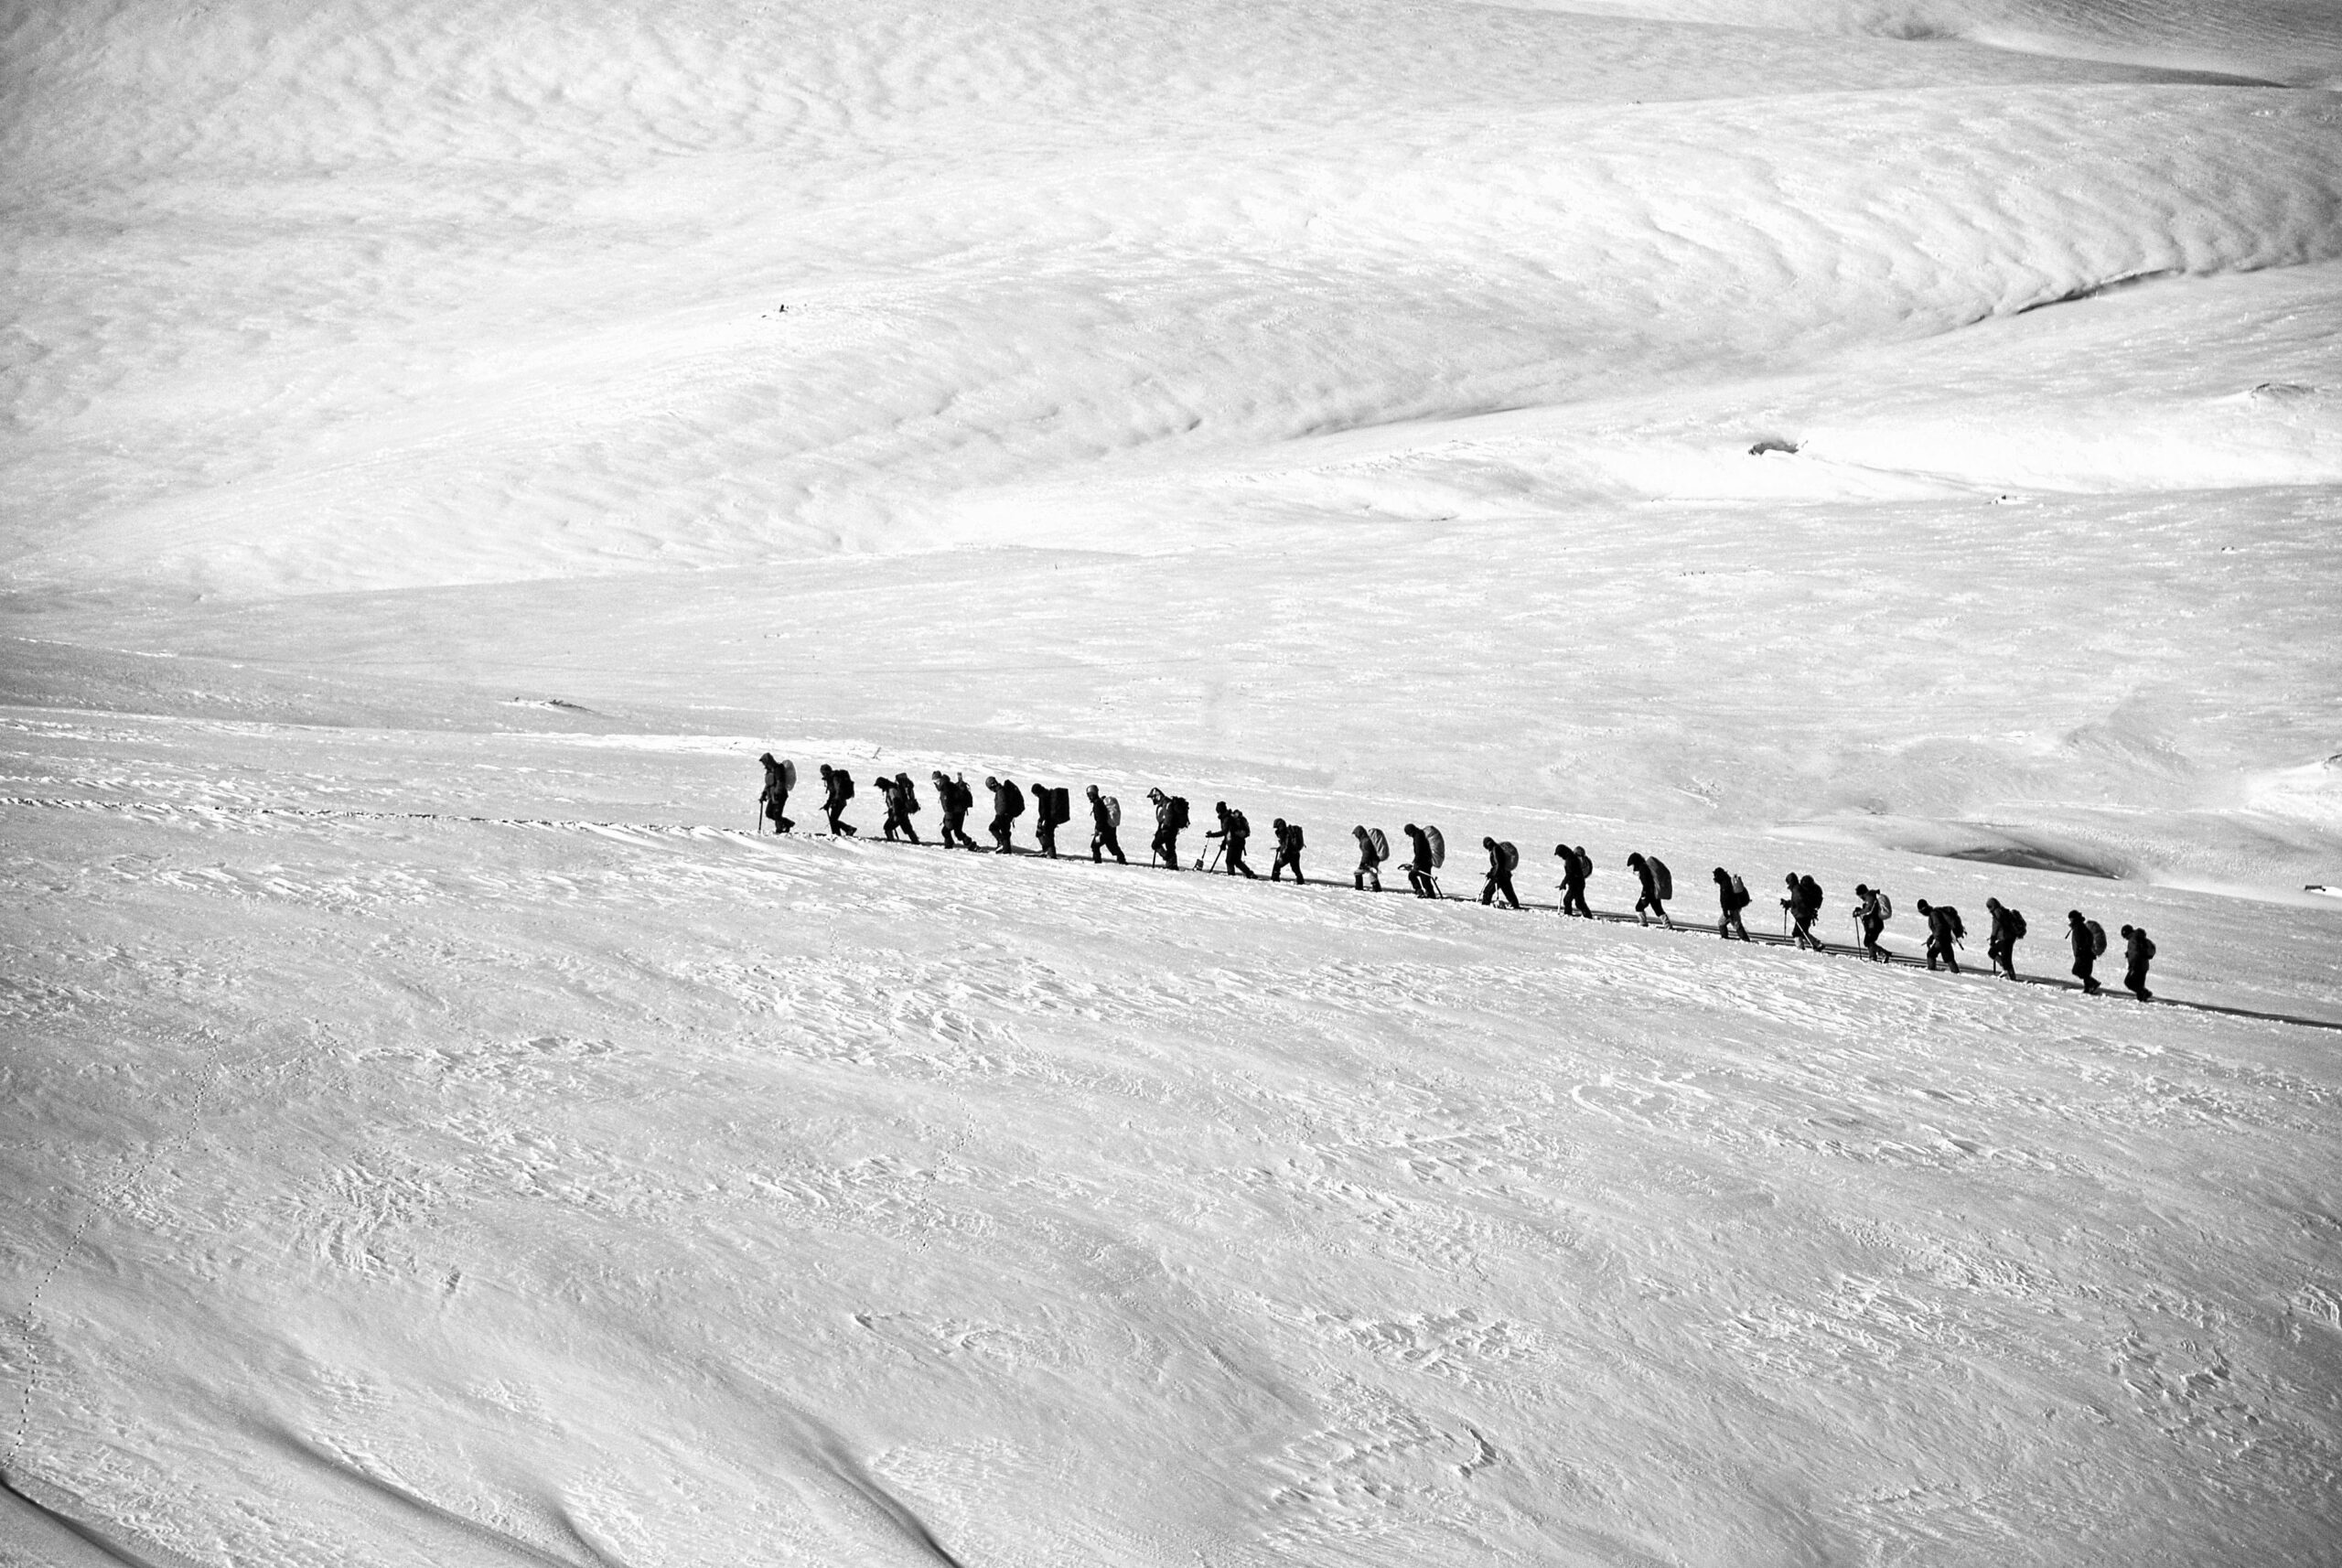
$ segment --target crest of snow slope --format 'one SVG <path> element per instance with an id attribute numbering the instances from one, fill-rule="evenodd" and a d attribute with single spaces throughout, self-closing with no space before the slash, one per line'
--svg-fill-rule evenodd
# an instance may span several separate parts
<path id="1" fill-rule="evenodd" d="M 7 143 L 16 175 L 10 574 L 23 584 L 132 579 L 251 593 L 536 576 L 965 540 L 967 488 L 1074 476 L 1130 453 L 1207 473 L 1228 455 L 1316 431 L 1782 371 L 1853 347 L 1918 338 L 2138 274 L 2260 268 L 2336 255 L 2342 130 L 2324 98 L 2113 81 L 2122 70 L 1995 52 L 1467 7 L 1007 9 L 976 17 L 913 7 L 542 13 L 441 5 L 389 11 L 225 8 L 169 22 L 141 7 L 26 14 L 12 33 Z"/>
<path id="2" fill-rule="evenodd" d="M 2298 86 L 2342 87 L 2342 13 L 2322 0 L 2229 0 L 2211 5 L 2187 0 L 1491 0 L 1574 12 L 1925 40 L 1955 39 L 2036 53 L 2230 73 Z"/>
<path id="3" fill-rule="evenodd" d="M 2332 1540 L 2342 1311 L 2329 1193 L 2342 1091 L 2327 1032 L 1534 916 L 1160 873 L 500 813 L 711 798 L 740 768 L 697 745 L 19 714 L 8 725 L 7 918 L 41 937 L 0 983 L 0 1178 L 17 1197 L 0 1251 L 14 1310 L 0 1351 L 14 1384 L 0 1553 L 29 1562 L 1035 1563 L 1648 1562 L 2318 1563 Z M 2165 993 L 2342 1018 L 2337 914 L 2247 923 L 2232 901 L 2125 886 L 2082 901 L 2156 930 Z M 2034 913 L 2025 967 L 2049 970 L 2071 877 L 1801 849 L 1838 901 L 1855 870 L 1975 909 L 1988 886 Z M 1254 808 L 1391 820 L 1392 801 L 1253 793 Z M 1632 827 L 1605 825 L 1595 899 L 1615 908 Z M 1669 849 L 1756 871 L 1778 850 L 1727 836 Z"/>

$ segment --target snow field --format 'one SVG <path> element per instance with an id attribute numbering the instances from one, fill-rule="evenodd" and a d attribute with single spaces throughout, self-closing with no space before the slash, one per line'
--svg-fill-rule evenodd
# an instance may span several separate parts
<path id="1" fill-rule="evenodd" d="M 1411 3 L 536 5 L 92 2 L 0 14 L 0 1563 L 2325 1563 L 2341 1532 L 2342 1222 L 2334 1212 L 2342 911 L 2302 885 L 2342 886 L 2335 523 L 2342 480 L 2342 122 L 2333 16 L 2281 0 L 1648 0 L 1558 8 Z M 1525 912 L 745 832 L 763 747 L 817 763 L 1109 785 L 1140 820 L 1147 783 L 1304 822 L 1316 875 L 1346 871 L 1350 822 L 1440 823 L 1467 894 L 1484 831 L 1521 844 L 1521 892 L 1545 897 L 1555 838 L 1594 847 L 1597 908 L 1624 907 L 1629 848 L 1665 855 L 1696 922 L 1716 863 L 1766 900 L 1792 866 L 1821 877 L 1835 939 L 1856 878 L 1885 882 L 1908 955 L 1921 895 L 1981 916 L 1994 891 L 2031 918 L 2020 967 L 2057 975 L 2066 907 L 2154 933 L 2159 1007 Z"/>
<path id="2" fill-rule="evenodd" d="M 44 1280 L 9 1355 L 33 1380 L 24 1435 L 52 1506 L 187 1560 L 496 1562 L 530 1550 L 566 1561 L 933 1561 L 921 1531 L 962 1562 L 1304 1560 L 1778 1561 L 1900 1551 L 1936 1560 L 2214 1560 L 2244 1533 L 2262 1562 L 2313 1561 L 2332 1531 L 2330 1385 L 2342 1333 L 2322 1159 L 2342 1097 L 2325 1033 L 1404 897 L 727 832 L 311 815 L 161 803 L 92 811 L 7 805 L 12 922 L 45 939 L 12 967 L 8 1187 L 36 1197 L 9 1266 Z M 2218 950 L 2240 985 L 2295 984 L 2334 938 L 2334 917 Z M 2176 993 L 2226 901 L 2123 888 L 2174 958 Z M 672 787 L 692 752 L 596 748 L 637 796 Z M 268 738 L 344 779 L 381 740 L 319 732 Z M 1986 868 L 2030 908 L 2073 879 Z M 476 754 L 557 758 L 573 741 L 508 736 Z M 1834 908 L 1852 874 L 1817 847 Z M 2318 1004 L 2342 1018 L 2330 961 Z"/>

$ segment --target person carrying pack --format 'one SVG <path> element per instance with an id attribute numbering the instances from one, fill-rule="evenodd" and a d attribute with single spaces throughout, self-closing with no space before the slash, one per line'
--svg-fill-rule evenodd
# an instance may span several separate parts
<path id="1" fill-rule="evenodd" d="M 1915 908 L 1928 924 L 1928 937 L 1926 951 L 1928 968 L 1932 972 L 1937 968 L 1939 959 L 1955 974 L 1961 972 L 1955 950 L 1958 943 L 1965 938 L 1964 925 L 1957 909 L 1949 906 L 1932 906 L 1924 898 L 1917 901 Z"/>
<path id="2" fill-rule="evenodd" d="M 931 773 L 941 815 L 940 841 L 945 847 L 962 847 L 973 851 L 980 847 L 964 830 L 965 817 L 973 805 L 972 792 L 963 777 L 955 780 L 938 769 Z"/>
<path id="3" fill-rule="evenodd" d="M 1628 854 L 1627 865 L 1637 873 L 1641 893 L 1635 907 L 1638 924 L 1648 926 L 1647 913 L 1656 913 L 1670 930 L 1677 929 L 1664 907 L 1664 901 L 1672 891 L 1664 876 L 1663 863 L 1638 852 Z"/>
<path id="4" fill-rule="evenodd" d="M 1711 874 L 1718 890 L 1720 911 L 1718 929 L 1720 939 L 1751 940 L 1746 929 L 1742 913 L 1751 900 L 1742 878 L 1717 865 Z"/>
<path id="5" fill-rule="evenodd" d="M 1016 818 L 1023 814 L 1026 805 L 1025 794 L 1015 782 L 987 775 L 985 784 L 993 798 L 994 815 L 989 826 L 996 852 L 1005 854 L 1014 853 L 1012 839 L 1013 825 Z"/>
<path id="6" fill-rule="evenodd" d="M 1354 875 L 1354 889 L 1382 891 L 1379 873 L 1380 866 L 1389 856 L 1389 843 L 1380 831 L 1362 825 L 1354 826 L 1353 834 L 1359 846 L 1359 861 Z"/>
<path id="7" fill-rule="evenodd" d="M 1588 851 L 1583 846 L 1574 846 L 1563 843 L 1556 844 L 1553 854 L 1563 860 L 1564 881 L 1559 886 L 1563 895 L 1560 914 L 1594 918 L 1585 896 L 1587 881 L 1594 870 L 1594 863 Z"/>
<path id="8" fill-rule="evenodd" d="M 2073 960 L 2071 972 L 2079 980 L 2085 994 L 2097 995 L 2102 988 L 2093 976 L 2095 960 L 2103 953 L 2106 945 L 2102 929 L 2076 909 L 2068 912 L 2069 939 Z"/>
<path id="9" fill-rule="evenodd" d="M 765 752 L 759 759 L 764 770 L 764 779 L 759 800 L 758 830 L 761 833 L 764 821 L 770 820 L 777 832 L 787 833 L 793 828 L 793 822 L 785 815 L 787 798 L 793 785 L 795 769 L 791 763 L 776 759 L 770 752 Z"/>
<path id="10" fill-rule="evenodd" d="M 1087 786 L 1086 796 L 1090 802 L 1093 820 L 1093 835 L 1091 848 L 1093 863 L 1102 863 L 1102 852 L 1111 851 L 1119 865 L 1127 865 L 1117 836 L 1120 821 L 1120 803 L 1115 798 L 1103 796 L 1096 784 Z"/>
<path id="11" fill-rule="evenodd" d="M 1784 878 L 1789 896 L 1780 901 L 1789 916 L 1795 943 L 1801 950 L 1810 947 L 1818 950 L 1826 950 L 1826 945 L 1812 930 L 1812 923 L 1821 912 L 1821 897 L 1818 883 L 1810 875 L 1790 873 Z"/>
<path id="12" fill-rule="evenodd" d="M 2156 948 L 2143 929 L 2125 924 L 2120 929 L 2125 942 L 2126 968 L 2124 984 L 2141 1002 L 2153 1001 L 2153 996 L 2147 986 L 2149 966 L 2156 952 Z"/>
<path id="13" fill-rule="evenodd" d="M 1853 912 L 1864 957 L 1877 961 L 1893 962 L 1892 954 L 1880 945 L 1879 938 L 1892 914 L 1891 901 L 1883 891 L 1858 883 L 1855 888 L 1857 902 Z"/>
<path id="14" fill-rule="evenodd" d="M 1992 920 L 1987 950 L 1993 973 L 2014 980 L 2018 978 L 2014 966 L 2014 944 L 2027 933 L 2022 912 L 2005 907 L 1995 897 L 1988 897 L 1986 903 Z"/>
<path id="15" fill-rule="evenodd" d="M 1436 860 L 1427 830 L 1414 823 L 1408 823 L 1402 828 L 1411 843 L 1412 856 L 1406 869 L 1410 887 L 1419 897 L 1435 898 L 1440 896 L 1434 876 Z"/>
<path id="16" fill-rule="evenodd" d="M 1483 846 L 1488 855 L 1488 866 L 1480 900 L 1484 906 L 1489 905 L 1500 893 L 1509 908 L 1518 910 L 1520 905 L 1511 883 L 1511 873 L 1518 864 L 1519 854 L 1517 847 L 1509 842 L 1501 842 L 1484 836 Z"/>
<path id="17" fill-rule="evenodd" d="M 908 818 L 917 808 L 916 799 L 907 777 L 899 776 L 893 779 L 881 775 L 876 783 L 885 802 L 884 835 L 890 842 L 896 842 L 899 833 L 916 844 L 921 841 Z"/>
<path id="18" fill-rule="evenodd" d="M 1147 797 L 1155 809 L 1156 830 L 1151 843 L 1151 854 L 1170 870 L 1179 870 L 1177 836 L 1189 823 L 1188 806 L 1184 797 L 1166 795 L 1160 788 L 1150 788 Z"/>
<path id="19" fill-rule="evenodd" d="M 1300 824 L 1287 822 L 1281 817 L 1273 822 L 1273 836 L 1276 847 L 1273 864 L 1271 881 L 1279 881 L 1281 871 L 1289 866 L 1294 872 L 1297 886 L 1305 884 L 1299 858 L 1305 843 Z"/>
<path id="20" fill-rule="evenodd" d="M 1244 860 L 1244 849 L 1249 837 L 1249 823 L 1241 812 L 1223 801 L 1215 803 L 1215 812 L 1219 826 L 1207 832 L 1207 838 L 1220 839 L 1226 874 L 1232 875 L 1241 874 L 1249 879 L 1257 879 L 1257 875 Z"/>
<path id="21" fill-rule="evenodd" d="M 1036 835 L 1042 854 L 1049 858 L 1058 858 L 1056 842 L 1056 830 L 1064 819 L 1059 814 L 1058 790 L 1049 786 L 1036 782 L 1030 792 L 1035 806 L 1036 822 Z"/>
<path id="22" fill-rule="evenodd" d="M 824 810 L 833 835 L 849 837 L 856 835 L 856 829 L 843 821 L 843 814 L 854 794 L 854 781 L 846 770 L 823 763 L 819 769 L 825 785 Z"/>

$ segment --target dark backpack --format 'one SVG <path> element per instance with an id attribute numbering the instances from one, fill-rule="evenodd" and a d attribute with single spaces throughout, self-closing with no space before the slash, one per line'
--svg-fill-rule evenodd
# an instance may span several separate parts
<path id="1" fill-rule="evenodd" d="M 1023 790 L 1011 780 L 1004 784 L 1002 798 L 1003 813 L 1008 818 L 1013 820 L 1024 814 L 1026 803 Z"/>
<path id="2" fill-rule="evenodd" d="M 1658 896 L 1662 901 L 1671 899 L 1674 896 L 1671 871 L 1664 863 L 1655 856 L 1645 857 L 1652 875 Z"/>
<path id="3" fill-rule="evenodd" d="M 1229 813 L 1227 826 L 1230 836 L 1240 838 L 1249 838 L 1251 834 L 1249 822 L 1241 811 L 1231 808 Z"/>
<path id="4" fill-rule="evenodd" d="M 2026 923 L 2021 912 L 2012 908 L 2004 911 L 2007 930 L 2011 940 L 2025 938 L 2027 932 Z"/>
<path id="5" fill-rule="evenodd" d="M 852 800 L 855 793 L 855 786 L 851 775 L 841 768 L 833 772 L 838 798 L 843 801 Z"/>
<path id="6" fill-rule="evenodd" d="M 1735 912 L 1747 908 L 1751 901 L 1751 897 L 1740 875 L 1734 874 L 1728 877 L 1728 893 L 1727 907 Z"/>
<path id="7" fill-rule="evenodd" d="M 1581 845 L 1572 852 L 1577 876 L 1582 881 L 1590 878 L 1595 868 L 1591 854 Z"/>
<path id="8" fill-rule="evenodd" d="M 1508 840 L 1498 843 L 1499 865 L 1508 875 L 1518 868 L 1520 862 L 1520 852 L 1516 844 Z"/>
<path id="9" fill-rule="evenodd" d="M 1817 881 L 1810 875 L 1800 876 L 1798 887 L 1798 900 L 1799 908 L 1810 918 L 1819 913 L 1823 904 L 1823 893 Z"/>
<path id="10" fill-rule="evenodd" d="M 1053 825 L 1063 825 L 1070 822 L 1069 792 L 1066 787 L 1053 787 L 1045 791 L 1047 797 L 1047 808 L 1048 818 Z"/>
<path id="11" fill-rule="evenodd" d="M 918 813 L 921 810 L 913 784 L 907 774 L 899 774 L 895 780 L 896 789 L 905 815 Z"/>
<path id="12" fill-rule="evenodd" d="M 2090 937 L 2093 957 L 2102 957 L 2107 950 L 2108 941 L 2104 928 L 2095 920 L 2087 920 L 2084 926 Z"/>
<path id="13" fill-rule="evenodd" d="M 1190 811 L 1188 803 L 1184 797 L 1173 796 L 1168 802 L 1168 811 L 1166 821 L 1166 829 L 1173 832 L 1183 831 L 1190 824 Z"/>
<path id="14" fill-rule="evenodd" d="M 2151 939 L 2141 933 L 2137 944 L 2137 957 L 2139 961 L 2152 961 L 2156 954 L 2156 948 Z"/>
<path id="15" fill-rule="evenodd" d="M 1938 908 L 1952 938 L 1956 940 L 1964 940 L 1966 934 L 1960 912 L 1954 907 L 1943 906 Z"/>
<path id="16" fill-rule="evenodd" d="M 1375 828 L 1369 830 L 1369 836 L 1375 860 L 1379 863 L 1387 861 L 1390 856 L 1390 848 L 1387 837 L 1383 830 Z"/>
<path id="17" fill-rule="evenodd" d="M 1305 847 L 1303 831 L 1299 822 L 1287 824 L 1287 843 L 1290 851 L 1296 854 Z"/>

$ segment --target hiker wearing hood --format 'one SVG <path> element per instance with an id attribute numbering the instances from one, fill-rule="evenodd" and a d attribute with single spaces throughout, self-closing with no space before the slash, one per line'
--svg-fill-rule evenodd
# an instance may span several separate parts
<path id="1" fill-rule="evenodd" d="M 987 776 L 984 783 L 992 795 L 994 814 L 989 828 L 996 851 L 1004 854 L 1013 853 L 1012 832 L 1015 820 L 1023 813 L 1025 803 L 1023 792 L 1015 782 Z"/>
<path id="2" fill-rule="evenodd" d="M 974 851 L 979 847 L 964 830 L 966 813 L 972 808 L 972 793 L 963 778 L 955 780 L 938 768 L 930 776 L 935 788 L 940 815 L 940 840 L 944 847 L 962 847 Z"/>
<path id="3" fill-rule="evenodd" d="M 1639 924 L 1648 925 L 1647 912 L 1656 913 L 1670 930 L 1677 929 L 1663 905 L 1663 891 L 1659 881 L 1656 863 L 1637 851 L 1628 857 L 1627 865 L 1638 874 L 1641 894 L 1634 908 Z"/>
<path id="4" fill-rule="evenodd" d="M 2006 908 L 1995 897 L 1988 897 L 1986 902 L 1992 919 L 1987 949 L 1993 972 L 2014 980 L 2018 978 L 2014 967 L 2014 950 L 2016 942 L 2025 935 L 2025 927 L 2021 912 Z"/>
<path id="5" fill-rule="evenodd" d="M 1561 914 L 1594 918 L 1585 896 L 1586 884 L 1593 869 L 1593 860 L 1584 846 L 1572 846 L 1564 843 L 1556 844 L 1553 854 L 1563 861 L 1563 882 L 1560 885 L 1563 895 Z"/>
<path id="6" fill-rule="evenodd" d="M 2126 924 L 2120 929 L 2125 942 L 2126 968 L 2124 984 L 2141 1002 L 2152 1001 L 2153 997 L 2147 986 L 2149 966 L 2157 950 L 2143 929 Z"/>
<path id="7" fill-rule="evenodd" d="M 1093 816 L 1093 836 L 1091 847 L 1093 863 L 1102 863 L 1102 852 L 1111 852 L 1118 864 L 1127 864 L 1118 842 L 1118 809 L 1109 798 L 1102 796 L 1099 787 L 1093 784 L 1087 787 L 1086 793 Z"/>
<path id="8" fill-rule="evenodd" d="M 1855 888 L 1857 902 L 1853 910 L 1865 959 L 1892 963 L 1892 956 L 1878 941 L 1888 919 L 1886 901 L 1883 893 L 1859 882 Z"/>
<path id="9" fill-rule="evenodd" d="M 1511 873 L 1518 853 L 1508 843 L 1500 843 L 1490 837 L 1483 837 L 1483 846 L 1488 855 L 1488 866 L 1480 900 L 1484 906 L 1490 905 L 1496 897 L 1501 894 L 1509 907 L 1517 910 L 1520 906 L 1511 882 Z"/>
<path id="10" fill-rule="evenodd" d="M 1926 950 L 1928 969 L 1935 971 L 1939 959 L 1955 974 L 1960 972 L 1955 948 L 1964 935 L 1964 926 L 1956 908 L 1947 906 L 1931 906 L 1927 899 L 1918 899 L 1915 908 L 1928 925 L 1928 936 Z"/>
<path id="11" fill-rule="evenodd" d="M 1149 788 L 1148 798 L 1155 811 L 1156 829 L 1150 846 L 1152 856 L 1170 870 L 1179 870 L 1177 835 L 1187 824 L 1187 812 L 1184 797 L 1168 796 L 1159 788 Z"/>
<path id="12" fill-rule="evenodd" d="M 790 790 L 789 768 L 767 751 L 758 758 L 764 769 L 764 781 L 759 799 L 759 821 L 768 820 L 774 824 L 776 832 L 785 833 L 793 829 L 793 822 L 784 814 Z"/>
<path id="13" fill-rule="evenodd" d="M 1224 802 L 1216 802 L 1215 811 L 1219 827 L 1208 832 L 1206 837 L 1222 839 L 1226 872 L 1231 875 L 1241 874 L 1249 879 L 1257 879 L 1257 875 L 1244 860 L 1244 848 L 1249 836 L 1249 823 L 1240 810 L 1231 809 Z"/>
<path id="14" fill-rule="evenodd" d="M 1305 883 L 1300 862 L 1304 835 L 1300 826 L 1279 818 L 1273 822 L 1275 848 L 1271 880 L 1277 881 L 1283 869 L 1292 868 L 1297 886 Z"/>
<path id="15" fill-rule="evenodd" d="M 2069 940 L 2073 960 L 2071 972 L 2079 981 L 2086 994 L 2097 995 L 2102 988 L 2094 977 L 2094 963 L 2098 954 L 2096 936 L 2085 916 L 2078 909 L 2068 911 Z"/>
<path id="16" fill-rule="evenodd" d="M 819 769 L 825 787 L 824 810 L 832 833 L 838 836 L 855 836 L 856 829 L 843 821 L 843 814 L 854 793 L 854 781 L 846 771 L 823 763 Z"/>
<path id="17" fill-rule="evenodd" d="M 1411 887 L 1419 897 L 1431 898 L 1438 897 L 1434 878 L 1434 855 L 1427 832 L 1417 824 L 1406 823 L 1403 830 L 1410 842 L 1413 854 L 1405 872 Z"/>
<path id="18" fill-rule="evenodd" d="M 1789 896 L 1781 900 L 1782 908 L 1789 914 L 1795 943 L 1800 950 L 1810 947 L 1818 950 L 1826 950 L 1825 944 L 1811 931 L 1812 922 L 1821 913 L 1822 899 L 1819 885 L 1812 876 L 1790 873 L 1784 878 Z"/>
<path id="19" fill-rule="evenodd" d="M 1382 891 L 1378 870 L 1387 855 L 1377 848 L 1373 831 L 1362 824 L 1354 827 L 1353 834 L 1359 846 L 1359 863 L 1354 874 L 1354 888 L 1361 890 L 1370 889 L 1379 893 Z"/>
<path id="20" fill-rule="evenodd" d="M 1718 865 L 1711 873 L 1718 890 L 1720 915 L 1718 928 L 1720 939 L 1750 941 L 1743 921 L 1742 912 L 1750 901 L 1750 896 L 1740 878 Z"/>

